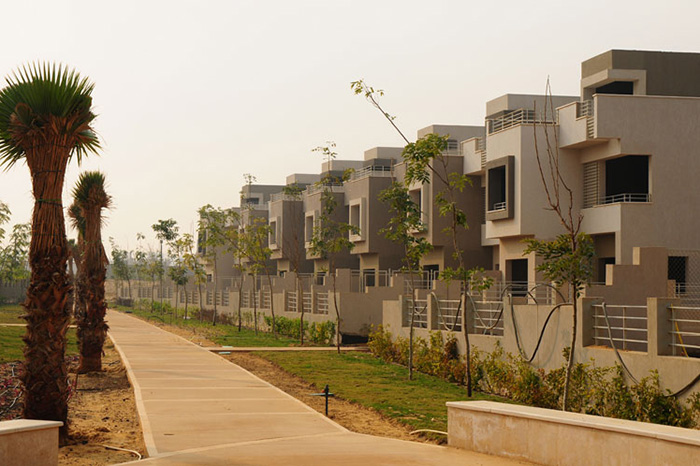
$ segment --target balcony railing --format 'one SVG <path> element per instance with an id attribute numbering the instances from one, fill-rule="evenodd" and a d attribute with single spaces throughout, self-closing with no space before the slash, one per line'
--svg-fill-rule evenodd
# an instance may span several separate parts
<path id="1" fill-rule="evenodd" d="M 349 179 L 352 180 L 356 180 L 372 176 L 373 177 L 392 177 L 392 167 L 388 166 L 368 166 L 361 169 L 352 172 Z"/>
<path id="2" fill-rule="evenodd" d="M 499 211 L 506 210 L 506 206 L 507 206 L 506 202 L 498 202 L 500 203 L 495 203 L 489 208 L 488 212 L 495 212 Z"/>
<path id="3" fill-rule="evenodd" d="M 491 119 L 486 119 L 488 134 L 495 133 L 509 128 L 523 124 L 550 124 L 555 123 L 550 115 L 545 115 L 530 109 L 517 109 L 499 118 Z"/>
<path id="4" fill-rule="evenodd" d="M 590 117 L 594 116 L 594 106 L 592 100 L 587 100 L 585 101 L 577 102 L 576 113 L 577 111 L 577 118 Z"/>
<path id="5" fill-rule="evenodd" d="M 616 203 L 640 203 L 651 202 L 651 195 L 648 193 L 621 193 L 619 194 L 611 195 L 603 197 L 599 200 L 598 204 L 600 205 Z"/>
<path id="6" fill-rule="evenodd" d="M 279 193 L 275 193 L 270 196 L 270 201 L 274 202 L 277 201 L 283 200 L 284 201 L 288 201 L 301 200 L 301 192 L 297 195 L 286 194 L 286 193 L 281 192 Z"/>
<path id="7" fill-rule="evenodd" d="M 319 184 L 309 185 L 306 189 L 306 194 L 309 195 L 315 193 L 325 191 L 323 190 L 328 189 L 332 192 L 342 192 L 343 188 L 343 183 L 329 183 L 331 184 L 325 183 L 327 184 Z"/>

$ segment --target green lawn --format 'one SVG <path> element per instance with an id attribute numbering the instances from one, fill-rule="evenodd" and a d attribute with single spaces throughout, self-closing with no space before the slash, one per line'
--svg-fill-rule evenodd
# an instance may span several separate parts
<path id="1" fill-rule="evenodd" d="M 24 343 L 22 339 L 26 329 L 23 327 L 0 327 L 0 363 L 4 363 L 24 359 L 23 353 Z M 67 334 L 68 338 L 67 354 L 78 354 L 76 335 L 75 329 L 69 329 Z"/>
<path id="2" fill-rule="evenodd" d="M 333 393 L 345 399 L 374 409 L 383 414 L 407 425 L 414 429 L 431 429 L 447 431 L 447 410 L 445 405 L 447 401 L 467 400 L 466 388 L 449 383 L 438 378 L 414 372 L 414 381 L 407 381 L 407 368 L 386 363 L 368 354 L 358 353 L 342 353 L 297 352 L 291 353 L 255 352 L 255 354 L 275 363 L 288 372 L 294 374 L 315 385 L 320 391 L 327 383 Z M 476 393 L 472 399 L 483 399 L 497 401 L 505 401 L 499 398 Z"/>
<path id="3" fill-rule="evenodd" d="M 287 337 L 281 336 L 276 338 L 270 333 L 259 331 L 257 336 L 253 330 L 243 329 L 239 332 L 237 326 L 217 324 L 215 327 L 209 322 L 201 322 L 195 318 L 184 320 L 181 315 L 176 319 L 171 317 L 169 314 L 163 315 L 149 311 L 119 307 L 118 309 L 122 311 L 129 310 L 135 316 L 151 322 L 157 322 L 194 330 L 217 344 L 224 346 L 247 347 L 285 347 L 298 345 L 298 341 Z"/>
<path id="4" fill-rule="evenodd" d="M 16 323 L 23 324 L 27 323 L 19 317 L 24 314 L 24 309 L 19 305 L 0 305 L 0 323 Z"/>

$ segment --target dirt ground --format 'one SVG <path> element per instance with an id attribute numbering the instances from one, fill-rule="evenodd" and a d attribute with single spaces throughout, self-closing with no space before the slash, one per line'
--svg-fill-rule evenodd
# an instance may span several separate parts
<path id="1" fill-rule="evenodd" d="M 103 358 L 103 373 L 79 375 L 69 403 L 69 441 L 59 449 L 59 466 L 98 466 L 115 464 L 129 461 L 139 458 L 135 453 L 110 449 L 106 446 L 133 450 L 146 457 L 146 452 L 132 388 L 127 378 L 125 369 L 112 343 L 108 340 L 105 345 L 105 354 Z M 330 402 L 329 417 L 349 430 L 362 433 L 408 440 L 432 442 L 428 439 L 409 434 L 410 429 L 371 410 L 339 398 L 332 398 Z M 319 412 L 324 413 L 325 403 L 323 398 L 308 395 L 320 390 L 303 380 L 286 372 L 271 362 L 248 353 L 240 352 L 224 356 L 228 359 L 300 400 Z M 3 389 L 16 387 L 21 364 L 12 363 L 0 365 L 0 380 L 7 385 Z M 202 346 L 217 346 L 200 333 L 160 324 L 160 326 Z M 7 391 L 4 398 L 14 402 L 12 409 L 2 412 L 2 420 L 21 417 L 22 405 L 21 395 L 16 401 L 13 392 Z M 68 358 L 70 377 L 76 377 L 77 357 Z"/>
<path id="2" fill-rule="evenodd" d="M 59 465 L 82 466 L 98 466 L 115 464 L 133 460 L 139 458 L 135 453 L 109 449 L 105 446 L 134 450 L 145 456 L 145 448 L 133 392 L 118 354 L 109 340 L 105 345 L 103 360 L 103 372 L 93 374 L 79 375 L 69 402 L 69 438 L 65 444 L 59 448 Z M 11 363 L 0 366 L 0 378 L 13 387 L 17 386 L 20 364 Z M 3 413 L 3 420 L 21 417 L 22 409 L 21 395 L 13 405 L 11 410 Z M 72 357 L 68 359 L 70 377 L 74 382 L 77 357 Z"/>

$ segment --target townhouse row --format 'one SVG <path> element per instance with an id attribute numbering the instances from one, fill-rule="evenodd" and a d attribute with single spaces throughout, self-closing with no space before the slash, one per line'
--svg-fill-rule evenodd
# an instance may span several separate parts
<path id="1" fill-rule="evenodd" d="M 675 282 L 678 293 L 700 297 L 700 260 L 695 252 L 700 248 L 700 219 L 693 213 L 700 200 L 700 188 L 695 180 L 700 172 L 700 54 L 611 50 L 581 63 L 580 96 L 504 95 L 487 102 L 484 126 L 432 125 L 418 131 L 417 138 L 433 132 L 450 138 L 439 170 L 468 175 L 473 182 L 459 196 L 460 208 L 465 211 L 470 227 L 460 238 L 466 267 L 482 267 L 503 283 L 535 283 L 541 279 L 536 271 L 538 257 L 523 254 L 526 238 L 551 239 L 564 231 L 557 217 L 548 210 L 537 157 L 546 165 L 547 154 L 555 152 L 563 178 L 573 191 L 572 216 L 582 216 L 582 230 L 594 238 L 596 261 L 594 283 L 612 285 L 611 266 L 634 265 L 633 247 L 662 247 L 670 250 L 666 277 Z M 363 160 L 333 160 L 323 163 L 320 174 L 291 174 L 284 185 L 245 185 L 241 192 L 241 229 L 259 216 L 270 224 L 269 246 L 272 252 L 270 268 L 278 276 L 294 270 L 304 274 L 322 274 L 328 263 L 310 253 L 310 239 L 322 208 L 321 179 L 353 170 L 348 180 L 328 186 L 338 204 L 334 216 L 357 227 L 360 233 L 350 235 L 354 248 L 338 257 L 336 266 L 358 271 L 367 286 L 387 283 L 387 276 L 401 267 L 402 247 L 389 241 L 380 233 L 390 215 L 387 205 L 378 200 L 378 193 L 406 174 L 400 148 L 376 147 L 365 152 Z M 409 186 L 412 197 L 421 206 L 425 228 L 416 234 L 424 237 L 435 247 L 422 261 L 422 267 L 432 276 L 455 263 L 451 249 L 451 238 L 443 231 L 449 221 L 435 210 L 435 197 L 446 188 L 432 173 L 429 183 Z M 234 272 L 234 256 L 219 255 L 218 278 L 209 270 L 210 277 L 225 282 Z M 285 185 L 302 187 L 299 193 L 284 192 Z M 626 291 L 646 299 L 644 289 Z M 568 198 L 562 197 L 564 210 L 568 209 Z"/>

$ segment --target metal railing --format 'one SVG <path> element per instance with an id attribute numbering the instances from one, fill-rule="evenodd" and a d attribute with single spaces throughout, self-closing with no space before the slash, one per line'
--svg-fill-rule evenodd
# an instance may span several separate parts
<path id="1" fill-rule="evenodd" d="M 428 329 L 428 322 L 427 299 L 413 299 L 414 306 L 413 310 L 414 314 L 413 318 L 414 328 L 419 328 Z M 411 317 L 411 299 L 406 297 L 406 302 L 404 319 L 405 327 L 410 327 Z"/>
<path id="2" fill-rule="evenodd" d="M 700 357 L 700 307 L 680 306 L 674 306 L 672 305 L 668 307 L 669 313 L 668 317 L 671 324 L 671 346 L 673 350 L 673 355 L 678 355 L 697 358 Z"/>
<path id="3" fill-rule="evenodd" d="M 241 307 L 243 308 L 247 308 L 251 307 L 250 304 L 250 291 L 242 291 L 241 296 Z"/>
<path id="4" fill-rule="evenodd" d="M 230 304 L 230 294 L 228 291 L 224 291 L 223 293 L 222 291 L 222 305 L 225 306 L 229 306 Z"/>
<path id="5" fill-rule="evenodd" d="M 470 294 L 475 301 L 493 301 L 500 302 L 505 295 L 516 297 L 527 298 L 528 302 L 534 304 L 555 304 L 555 292 L 551 287 L 549 283 L 541 282 L 508 281 L 504 282 L 499 281 L 492 284 L 492 286 L 483 292 L 471 292 Z"/>
<path id="6" fill-rule="evenodd" d="M 505 202 L 497 202 L 499 203 L 494 203 L 488 211 L 489 212 L 495 212 L 499 211 L 506 210 L 507 203 Z"/>
<path id="7" fill-rule="evenodd" d="M 481 169 L 485 168 L 486 163 L 487 159 L 486 138 L 477 138 L 476 145 L 476 152 L 480 155 Z"/>
<path id="8" fill-rule="evenodd" d="M 328 292 L 316 292 L 316 308 L 315 313 L 322 314 L 329 314 L 329 299 Z"/>
<path id="9" fill-rule="evenodd" d="M 327 189 L 333 192 L 343 192 L 343 183 L 326 183 L 324 184 L 317 184 L 309 185 L 306 189 L 307 195 L 313 194 L 319 192 L 321 192 Z"/>
<path id="10" fill-rule="evenodd" d="M 469 333 L 479 334 L 499 336 L 503 336 L 504 333 L 502 313 L 503 309 L 503 301 L 484 301 L 472 301 L 473 307 L 473 331 Z"/>
<path id="11" fill-rule="evenodd" d="M 287 294 L 286 311 L 289 312 L 297 312 L 298 298 L 298 292 L 296 291 L 288 291 Z"/>
<path id="12" fill-rule="evenodd" d="M 301 192 L 297 195 L 293 194 L 289 194 L 282 192 L 277 193 L 271 194 L 270 199 L 271 202 L 280 201 L 280 200 L 287 201 L 300 201 L 302 198 L 302 192 Z"/>
<path id="13" fill-rule="evenodd" d="M 367 166 L 357 170 L 353 171 L 350 175 L 349 180 L 356 180 L 372 176 L 375 177 L 392 177 L 392 167 L 388 166 Z"/>
<path id="14" fill-rule="evenodd" d="M 594 311 L 593 316 L 594 342 L 598 345 L 611 347 L 610 336 L 618 349 L 637 351 L 647 351 L 648 338 L 647 333 L 647 307 L 640 305 L 605 305 L 605 310 L 602 304 L 592 305 Z M 607 319 L 605 312 L 607 310 Z"/>
<path id="15" fill-rule="evenodd" d="M 308 291 L 306 291 L 302 293 L 302 307 L 304 312 L 312 312 L 312 292 Z"/>
<path id="16" fill-rule="evenodd" d="M 439 275 L 438 271 L 425 270 L 420 273 L 416 272 L 416 275 L 413 279 L 413 284 L 414 288 L 412 290 L 412 283 L 411 278 L 405 278 L 404 283 L 404 294 L 410 294 L 415 289 L 432 289 L 433 282 L 438 279 Z"/>
<path id="17" fill-rule="evenodd" d="M 453 331 L 456 332 L 461 331 L 462 327 L 462 310 L 460 304 L 461 300 L 455 300 L 439 299 L 435 301 L 438 307 L 437 312 L 438 317 L 437 321 L 439 330 Z"/>
<path id="18" fill-rule="evenodd" d="M 368 288 L 375 287 L 385 287 L 390 286 L 390 281 L 393 274 L 392 270 L 376 270 L 371 273 L 359 270 L 351 270 L 351 276 L 350 291 L 364 293 Z"/>
<path id="19" fill-rule="evenodd" d="M 262 309 L 271 309 L 272 298 L 272 294 L 270 290 L 269 289 L 267 290 L 263 290 L 261 294 L 262 299 L 261 308 Z"/>
<path id="20" fill-rule="evenodd" d="M 523 124 L 534 124 L 538 123 L 545 124 L 550 124 L 554 123 L 550 115 L 545 115 L 540 112 L 535 112 L 534 110 L 521 108 L 510 112 L 503 116 L 498 118 L 486 120 L 488 134 L 492 134 L 516 126 Z"/>
<path id="21" fill-rule="evenodd" d="M 606 196 L 599 199 L 598 205 L 602 205 L 616 203 L 638 203 L 651 202 L 651 195 L 648 193 L 622 193 L 618 194 Z"/>

